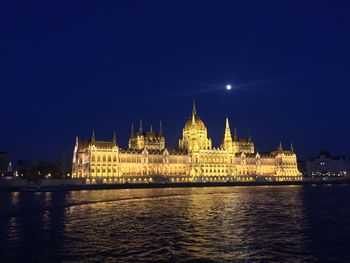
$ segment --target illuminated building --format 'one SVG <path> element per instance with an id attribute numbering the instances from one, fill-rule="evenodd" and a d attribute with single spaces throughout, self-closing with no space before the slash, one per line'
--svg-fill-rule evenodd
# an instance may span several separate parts
<path id="1" fill-rule="evenodd" d="M 305 161 L 305 173 L 307 176 L 314 177 L 322 176 L 337 177 L 347 176 L 350 175 L 350 160 L 343 156 L 332 156 L 329 152 L 323 151 L 318 155 L 318 157 L 310 159 Z"/>
<path id="2" fill-rule="evenodd" d="M 208 136 L 206 126 L 197 113 L 195 105 L 193 105 L 192 114 L 185 124 L 182 137 L 179 141 L 179 149 L 170 149 L 165 147 L 165 139 L 161 125 L 158 134 L 152 130 L 144 132 L 141 121 L 138 133 L 132 128 L 128 149 L 123 149 L 118 146 L 115 133 L 111 141 L 102 141 L 96 140 L 94 131 L 91 140 L 86 141 L 76 138 L 76 142 L 73 157 L 72 178 L 85 178 L 87 183 L 100 183 L 151 182 L 160 177 L 164 180 L 169 182 L 244 181 L 257 181 L 261 180 L 278 181 L 293 181 L 302 179 L 297 167 L 297 158 L 292 147 L 288 150 L 283 150 L 281 144 L 276 150 L 266 154 L 262 154 L 256 151 L 251 136 L 246 139 L 239 139 L 236 130 L 232 139 L 228 117 L 226 120 L 226 125 L 221 146 L 213 149 L 212 141 Z"/>
<path id="3" fill-rule="evenodd" d="M 139 130 L 136 134 L 134 130 L 133 124 L 131 130 L 131 135 L 129 141 L 129 149 L 133 149 L 140 150 L 144 149 L 159 150 L 164 150 L 165 148 L 165 139 L 163 135 L 161 122 L 160 124 L 159 133 L 159 134 L 153 131 L 152 126 L 150 131 L 144 132 L 143 131 L 142 121 L 140 121 L 140 125 Z"/>

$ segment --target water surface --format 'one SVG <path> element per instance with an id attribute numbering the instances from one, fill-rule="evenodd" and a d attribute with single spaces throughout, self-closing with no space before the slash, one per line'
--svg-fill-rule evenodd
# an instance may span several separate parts
<path id="1" fill-rule="evenodd" d="M 2 259 L 7 261 L 48 262 L 170 262 L 228 262 L 271 261 L 275 262 L 350 261 L 350 186 L 346 185 L 333 186 L 269 186 L 151 189 L 105 190 L 42 193 L 0 193 L 0 247 Z"/>

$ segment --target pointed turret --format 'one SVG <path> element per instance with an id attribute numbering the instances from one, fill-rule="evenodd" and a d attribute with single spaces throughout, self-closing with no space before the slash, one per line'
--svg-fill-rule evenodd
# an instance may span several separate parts
<path id="1" fill-rule="evenodd" d="M 249 129 L 248 134 L 249 134 L 248 137 L 248 142 L 251 143 L 252 141 L 251 131 Z"/>
<path id="2" fill-rule="evenodd" d="M 236 127 L 234 130 L 234 138 L 233 139 L 234 141 L 238 141 L 238 135 Z"/>
<path id="3" fill-rule="evenodd" d="M 192 118 L 191 125 L 194 126 L 196 125 L 195 116 L 194 112 L 193 114 L 192 112 Z"/>
<path id="4" fill-rule="evenodd" d="M 290 151 L 294 153 L 294 148 L 292 142 L 290 146 Z"/>
<path id="5" fill-rule="evenodd" d="M 192 120 L 191 122 L 192 126 L 195 126 L 196 122 L 195 120 L 196 120 L 197 111 L 196 110 L 195 102 L 193 99 L 192 117 L 191 120 Z"/>
<path id="6" fill-rule="evenodd" d="M 93 144 L 94 145 L 96 140 L 95 139 L 95 134 L 94 129 L 92 133 L 91 144 Z"/>
<path id="7" fill-rule="evenodd" d="M 162 123 L 160 120 L 159 133 L 159 137 L 163 137 L 163 131 L 162 127 Z"/>
<path id="8" fill-rule="evenodd" d="M 196 115 L 197 113 L 196 109 L 195 100 L 193 100 L 193 104 L 192 115 Z"/>
<path id="9" fill-rule="evenodd" d="M 116 146 L 117 142 L 116 144 L 116 133 L 114 129 L 113 140 L 113 146 Z"/>
<path id="10" fill-rule="evenodd" d="M 225 130 L 222 146 L 223 148 L 228 149 L 232 149 L 232 139 L 229 123 L 228 117 L 226 117 L 226 121 Z"/>
<path id="11" fill-rule="evenodd" d="M 153 132 L 153 128 L 151 124 L 150 127 L 150 132 Z"/>
<path id="12" fill-rule="evenodd" d="M 228 117 L 226 117 L 225 133 L 224 138 L 226 139 L 224 140 L 228 140 L 232 141 L 232 138 L 230 129 Z"/>
<path id="13" fill-rule="evenodd" d="M 143 127 L 142 120 L 140 120 L 139 131 L 140 134 L 144 133 L 143 132 Z"/>
<path id="14" fill-rule="evenodd" d="M 226 124 L 225 129 L 228 130 L 226 129 L 230 130 L 228 117 L 226 115 L 226 121 L 225 126 Z"/>
<path id="15" fill-rule="evenodd" d="M 280 141 L 278 148 L 279 151 L 282 151 L 283 150 L 282 145 L 282 143 Z"/>
<path id="16" fill-rule="evenodd" d="M 133 138 L 135 136 L 134 127 L 133 123 L 132 122 L 131 129 L 131 136 L 129 137 Z"/>

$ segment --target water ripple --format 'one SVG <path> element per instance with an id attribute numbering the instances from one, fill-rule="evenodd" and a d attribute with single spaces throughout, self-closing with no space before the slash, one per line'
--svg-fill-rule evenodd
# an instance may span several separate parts
<path id="1" fill-rule="evenodd" d="M 350 207 L 350 187 L 335 187 L 272 186 L 268 187 L 244 187 L 149 189 L 59 192 L 49 194 L 1 194 L 0 213 L 0 245 L 5 259 L 12 261 L 61 262 L 240 262 L 301 262 L 328 261 L 347 262 L 350 258 L 347 247 L 350 247 L 349 239 Z"/>

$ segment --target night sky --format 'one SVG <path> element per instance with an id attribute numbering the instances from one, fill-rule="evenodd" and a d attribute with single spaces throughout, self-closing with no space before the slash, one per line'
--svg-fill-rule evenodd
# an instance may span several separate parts
<path id="1" fill-rule="evenodd" d="M 89 138 L 94 128 L 97 139 L 111 139 L 116 129 L 118 145 L 126 147 L 132 121 L 137 126 L 141 117 L 147 129 L 152 123 L 155 130 L 162 119 L 167 146 L 176 147 L 184 124 L 191 112 L 193 97 L 196 102 L 198 112 L 204 121 L 214 144 L 218 146 L 223 135 L 226 115 L 230 117 L 231 128 L 237 127 L 239 136 L 247 136 L 250 129 L 257 149 L 263 151 L 276 147 L 280 141 L 288 148 L 291 142 L 300 158 L 312 157 L 324 148 L 337 155 L 350 155 L 349 101 L 350 95 L 350 8 L 346 1 L 239 1 L 175 1 L 7 1 L 0 5 L 0 65 L 1 111 L 0 151 L 8 151 L 14 159 L 30 159 L 57 160 L 61 152 L 72 154 L 75 137 Z M 232 83 L 232 91 L 224 90 L 227 83 Z"/>

